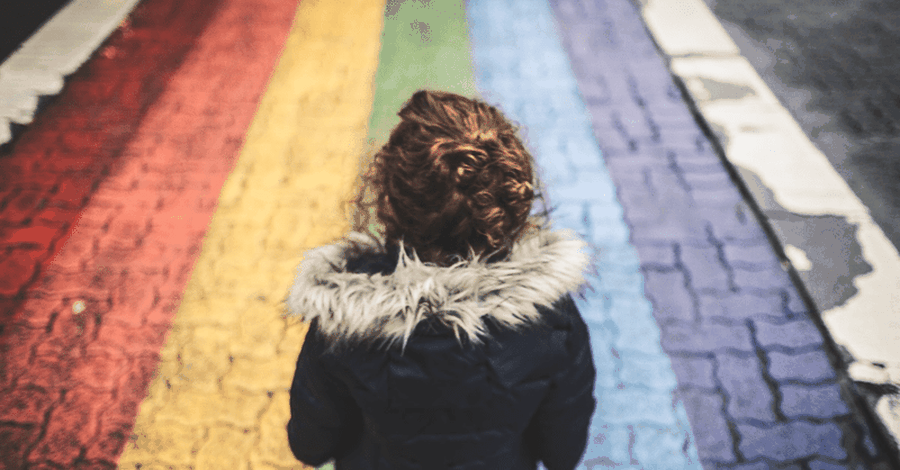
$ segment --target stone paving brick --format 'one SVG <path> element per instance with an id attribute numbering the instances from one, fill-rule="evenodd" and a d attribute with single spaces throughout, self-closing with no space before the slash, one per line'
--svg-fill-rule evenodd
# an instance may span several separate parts
<path id="1" fill-rule="evenodd" d="M 705 171 L 692 171 L 684 173 L 683 178 L 692 190 L 705 189 L 711 189 L 731 186 L 733 184 L 729 174 L 719 167 L 718 172 L 715 167 L 710 167 Z"/>
<path id="2" fill-rule="evenodd" d="M 550 202 L 553 204 L 574 202 L 609 203 L 614 201 L 615 193 L 615 189 L 605 172 L 592 174 L 585 172 L 580 172 L 577 179 L 566 184 L 561 181 L 554 185 L 554 189 L 552 194 L 553 198 Z"/>
<path id="3" fill-rule="evenodd" d="M 692 287 L 699 293 L 706 291 L 727 291 L 733 289 L 729 273 L 720 259 L 718 250 L 714 247 L 698 247 L 686 245 L 681 247 L 681 259 L 691 277 Z"/>
<path id="4" fill-rule="evenodd" d="M 640 185 L 646 185 L 645 174 L 646 170 L 656 168 L 665 168 L 669 163 L 655 154 L 662 150 L 649 147 L 639 152 L 635 150 L 625 149 L 608 144 L 602 138 L 607 130 L 599 130 L 595 128 L 594 134 L 598 141 L 603 142 L 603 157 L 606 166 L 610 171 L 610 176 L 616 184 L 618 191 L 632 188 L 637 190 L 646 191 L 634 187 L 636 183 Z M 620 194 L 620 202 L 626 209 L 639 206 L 630 206 L 621 200 Z M 654 206 L 649 206 L 645 210 L 652 210 Z M 620 184 L 620 182 L 627 182 L 630 184 Z M 614 169 L 622 171 L 612 171 Z"/>
<path id="5" fill-rule="evenodd" d="M 741 437 L 739 445 L 740 450 L 746 459 L 753 460 L 762 457 L 767 457 L 781 461 L 788 461 L 817 456 L 826 456 L 840 461 L 848 456 L 841 442 L 842 433 L 837 424 L 829 422 L 819 424 L 800 421 L 793 421 L 788 423 L 781 423 L 765 428 L 755 426 L 738 424 L 736 429 Z"/>
<path id="6" fill-rule="evenodd" d="M 694 188 L 691 192 L 691 197 L 694 202 L 702 207 L 709 207 L 715 209 L 729 209 L 743 203 L 742 198 L 735 188 Z M 742 236 L 731 233 L 730 235 L 740 240 L 744 240 L 755 234 L 752 231 Z"/>
<path id="7" fill-rule="evenodd" d="M 759 270 L 781 268 L 781 262 L 770 245 L 762 244 L 744 246 L 728 244 L 724 245 L 724 251 L 725 257 L 732 266 L 746 270 L 752 271 Z"/>
<path id="8" fill-rule="evenodd" d="M 67 179 L 63 179 L 55 188 L 55 190 L 50 197 L 48 204 L 54 207 L 70 210 L 77 210 L 84 206 L 94 189 L 91 184 L 87 184 L 87 181 L 82 181 Z"/>
<path id="9" fill-rule="evenodd" d="M 653 303 L 654 309 L 653 313 L 659 322 L 664 322 L 672 320 L 687 322 L 695 320 L 694 301 L 685 287 L 686 281 L 683 273 L 679 271 L 666 272 L 644 271 L 644 286 L 648 296 Z M 644 251 L 639 247 L 638 252 Z"/>
<path id="10" fill-rule="evenodd" d="M 771 390 L 763 377 L 760 363 L 755 355 L 748 355 L 743 357 L 730 354 L 716 354 L 717 369 L 716 374 L 726 393 L 727 401 L 727 411 L 729 415 L 739 420 L 744 419 L 752 419 L 764 422 L 773 422 L 777 419 L 773 409 L 774 398 Z"/>
<path id="11" fill-rule="evenodd" d="M 74 462 L 82 451 L 83 437 L 96 435 L 98 419 L 102 408 L 112 401 L 112 394 L 96 394 L 80 388 L 76 388 L 67 392 L 62 400 L 58 402 L 52 411 L 46 429 L 46 433 L 29 456 L 29 460 L 57 462 Z"/>
<path id="12" fill-rule="evenodd" d="M 0 397 L 0 422 L 22 425 L 40 425 L 41 418 L 53 402 L 59 397 L 40 387 L 26 386 L 6 391 Z"/>
<path id="13" fill-rule="evenodd" d="M 716 389 L 718 385 L 713 375 L 714 367 L 713 359 L 702 357 L 688 357 L 676 355 L 672 355 L 670 358 L 673 369 L 678 379 L 680 385 L 694 387 L 710 390 Z"/>
<path id="14" fill-rule="evenodd" d="M 159 424 L 164 424 L 166 428 L 143 427 L 140 422 L 135 425 L 134 434 L 148 437 L 142 441 L 144 451 L 154 456 L 154 461 L 162 463 L 156 466 L 163 468 L 174 467 L 185 467 L 193 465 L 193 457 L 197 443 L 202 442 L 205 431 L 202 426 L 195 425 L 181 421 L 174 421 L 164 420 Z"/>
<path id="15" fill-rule="evenodd" d="M 642 294 L 641 285 L 641 275 L 637 270 L 631 272 L 623 271 L 608 271 L 597 277 L 586 276 L 592 287 L 600 291 L 625 296 L 639 296 Z"/>
<path id="16" fill-rule="evenodd" d="M 822 344 L 823 338 L 821 333 L 812 321 L 805 319 L 782 321 L 760 318 L 755 318 L 753 322 L 757 340 L 763 348 L 768 349 L 773 347 L 800 348 Z"/>
<path id="17" fill-rule="evenodd" d="M 583 461 L 584 465 L 598 467 L 616 467 L 632 463 L 632 455 L 630 451 L 633 433 L 628 427 L 605 424 L 591 430 L 592 437 L 584 456 Z"/>
<path id="18" fill-rule="evenodd" d="M 0 423 L 0 456 L 3 456 L 2 464 L 1 468 L 12 470 L 15 469 L 25 468 L 25 460 L 29 445 L 36 440 L 40 433 L 40 427 L 32 425 L 23 425 L 12 423 Z"/>
<path id="19" fill-rule="evenodd" d="M 696 441 L 698 454 L 705 466 L 711 466 L 717 463 L 731 463 L 737 460 L 732 443 L 731 431 L 725 418 L 722 397 L 717 394 L 695 390 L 679 389 L 677 393 L 678 398 L 682 400 L 690 420 L 694 437 Z"/>
<path id="20" fill-rule="evenodd" d="M 3 225 L 21 226 L 36 212 L 46 205 L 46 188 L 39 188 L 37 189 L 23 189 L 10 198 L 3 209 Z M 17 186 L 22 183 L 16 182 Z"/>
<path id="21" fill-rule="evenodd" d="M 613 342 L 615 347 L 620 351 L 633 352 L 637 355 L 642 356 L 657 354 L 659 359 L 665 359 L 660 346 L 659 329 L 652 316 L 650 303 L 643 297 L 618 295 L 613 297 L 605 306 L 606 316 L 615 326 L 616 335 Z"/>
<path id="22" fill-rule="evenodd" d="M 676 162 L 680 171 L 684 176 L 686 181 L 690 182 L 690 177 L 694 174 L 707 174 L 718 173 L 724 171 L 720 161 L 716 159 L 703 157 L 704 158 L 691 158 L 687 156 L 680 156 L 676 153 Z M 709 208 L 711 212 L 724 212 L 728 209 Z M 718 217 L 708 217 L 714 221 Z"/>
<path id="23" fill-rule="evenodd" d="M 744 352 L 754 352 L 749 330 L 746 325 L 740 324 L 729 325 L 704 323 L 695 324 L 673 323 L 662 326 L 661 339 L 661 345 L 668 354 L 679 353 L 706 354 L 713 351 L 719 351 L 734 350 Z"/>
<path id="24" fill-rule="evenodd" d="M 836 375 L 827 355 L 821 349 L 798 354 L 787 354 L 779 352 L 772 352 L 768 353 L 769 365 L 768 371 L 778 381 L 793 380 L 808 383 L 814 383 L 821 382 L 827 379 L 835 379 Z"/>
<path id="25" fill-rule="evenodd" d="M 250 433 L 250 429 L 240 429 L 236 432 L 222 427 L 212 427 L 208 437 L 198 450 L 196 456 L 196 465 L 200 468 L 214 468 L 225 462 L 248 462 L 251 448 L 254 444 L 251 440 L 245 438 L 242 434 Z"/>
<path id="26" fill-rule="evenodd" d="M 608 209 L 603 211 L 605 215 L 598 215 L 600 211 L 595 205 L 590 205 L 585 212 L 590 225 L 586 237 L 586 241 L 592 242 L 596 247 L 614 247 L 618 248 L 627 245 L 629 233 L 620 218 L 617 220 L 612 218 Z"/>
<path id="27" fill-rule="evenodd" d="M 115 388 L 119 379 L 126 369 L 128 361 L 122 351 L 112 349 L 110 350 L 86 353 L 84 357 L 87 361 L 81 362 L 73 368 L 70 376 L 73 381 L 89 388 L 103 390 L 111 390 Z"/>
<path id="28" fill-rule="evenodd" d="M 679 201 L 687 200 L 688 196 L 688 189 L 685 184 L 682 176 L 672 164 L 670 158 L 668 164 L 665 168 L 655 168 L 649 169 L 644 175 L 646 187 L 660 199 L 660 203 L 664 206 L 674 200 Z M 669 157 L 670 152 L 666 152 L 666 157 Z"/>
<path id="29" fill-rule="evenodd" d="M 726 246 L 730 244 L 754 246 L 761 245 L 766 246 L 769 242 L 763 230 L 743 201 L 736 203 L 730 204 L 725 207 L 712 206 L 705 210 L 706 217 L 711 221 L 713 235 L 717 240 L 721 240 Z M 702 203 L 701 199 L 695 199 L 696 203 Z"/>
<path id="30" fill-rule="evenodd" d="M 659 210 L 662 215 L 652 223 L 634 220 L 628 214 L 625 219 L 633 223 L 632 242 L 636 245 L 672 243 L 680 240 L 684 245 L 697 244 L 706 244 L 706 236 L 699 218 L 692 216 L 685 210 L 684 205 L 678 205 L 663 203 L 664 197 L 660 197 L 649 203 L 662 206 Z"/>
<path id="31" fill-rule="evenodd" d="M 805 302 L 800 296 L 799 292 L 793 288 L 789 288 L 782 294 L 787 296 L 787 302 L 786 306 L 789 311 L 796 314 L 803 314 L 809 312 L 808 308 Z"/>
<path id="32" fill-rule="evenodd" d="M 676 165 L 683 170 L 686 170 L 688 164 L 703 164 L 704 166 L 714 163 L 722 164 L 717 155 L 712 151 L 709 143 L 702 131 L 695 125 L 680 125 L 675 128 L 668 128 L 662 131 L 666 133 L 665 149 L 673 154 Z"/>
<path id="33" fill-rule="evenodd" d="M 768 463 L 764 462 L 756 462 L 754 463 L 742 464 L 726 467 L 732 470 L 768 470 L 772 467 Z"/>
<path id="34" fill-rule="evenodd" d="M 645 387 L 653 390 L 672 391 L 677 385 L 670 360 L 664 355 L 654 355 L 626 352 L 619 348 L 623 364 L 619 376 L 620 380 L 626 387 L 633 386 Z"/>
<path id="35" fill-rule="evenodd" d="M 779 386 L 782 397 L 781 408 L 785 415 L 793 419 L 802 418 L 811 418 L 826 419 L 848 414 L 849 410 L 841 395 L 839 385 L 833 383 L 824 385 L 783 385 Z"/>
<path id="36" fill-rule="evenodd" d="M 619 200 L 627 212 L 632 208 L 644 205 L 653 204 L 655 201 L 653 197 L 645 187 L 643 181 L 625 184 L 617 180 L 617 192 Z M 661 211 L 651 209 L 626 217 L 626 219 L 633 224 L 655 224 L 662 216 Z M 667 241 L 664 237 L 660 237 L 659 241 L 663 243 Z M 634 166 L 634 163 L 629 164 Z M 640 168 L 639 171 L 644 171 Z"/>
<path id="37" fill-rule="evenodd" d="M 6 274 L 0 278 L 0 295 L 11 297 L 15 296 L 28 281 L 32 278 L 38 263 L 38 258 L 43 254 L 37 251 L 25 250 L 17 250 L 11 253 L 0 254 L 0 271 Z"/>
<path id="38" fill-rule="evenodd" d="M 595 131 L 595 135 L 599 141 L 603 142 L 605 152 L 610 153 L 616 153 L 620 156 L 628 155 L 632 155 L 636 152 L 637 146 L 637 142 L 625 135 L 615 130 L 614 128 L 599 124 L 594 123 L 593 128 Z M 629 165 L 633 167 L 636 163 L 624 161 L 619 161 L 619 165 Z M 595 103 L 588 103 L 588 109 L 593 109 L 601 105 Z M 623 157 L 619 160 L 625 160 Z"/>
<path id="39" fill-rule="evenodd" d="M 814 459 L 807 464 L 810 470 L 845 470 L 851 468 L 845 464 L 841 464 L 833 462 L 830 462 L 818 459 Z"/>
<path id="40" fill-rule="evenodd" d="M 614 327 L 607 324 L 596 328 L 592 328 L 591 341 L 591 347 L 597 373 L 597 377 L 595 385 L 598 389 L 612 389 L 619 385 L 620 381 L 619 377 L 621 370 L 621 360 L 616 357 L 618 351 L 614 356 L 610 338 L 606 338 L 603 334 L 593 334 L 594 331 L 609 331 Z"/>
<path id="41" fill-rule="evenodd" d="M 723 293 L 708 293 L 698 295 L 700 316 L 705 319 L 726 319 L 734 321 L 741 321 L 750 318 L 783 318 L 783 300 L 781 296 L 773 293 L 739 293 L 725 292 Z"/>
<path id="42" fill-rule="evenodd" d="M 590 249 L 597 265 L 602 268 L 636 271 L 640 270 L 640 262 L 637 256 L 637 251 L 628 243 L 612 244 L 607 247 L 599 243 L 596 245 L 592 245 Z M 617 223 L 625 225 L 620 218 L 618 219 Z"/>
<path id="43" fill-rule="evenodd" d="M 634 423 L 639 423 L 669 427 L 677 425 L 674 417 L 672 396 L 669 391 L 648 390 L 640 387 L 630 387 L 626 385 L 624 387 L 598 392 L 597 416 L 605 422 L 615 425 L 626 425 Z"/>
<path id="44" fill-rule="evenodd" d="M 663 428 L 635 425 L 634 430 L 635 440 L 633 446 L 632 454 L 636 461 L 641 462 L 642 468 L 665 469 L 685 469 L 689 463 L 685 454 L 682 450 L 687 437 L 684 432 L 680 432 L 676 429 Z"/>
<path id="45" fill-rule="evenodd" d="M 794 288 L 788 275 L 783 269 L 769 269 L 758 271 L 751 271 L 739 268 L 733 269 L 734 277 L 734 281 L 740 288 L 752 291 L 780 291 L 789 288 L 793 290 Z"/>
<path id="46" fill-rule="evenodd" d="M 62 227 L 58 226 L 49 226 L 34 224 L 29 226 L 16 229 L 6 229 L 3 238 L 3 243 L 6 244 L 8 249 L 15 249 L 34 250 L 40 252 L 45 252 L 49 250 L 54 241 L 57 240 L 62 233 Z"/>
<path id="47" fill-rule="evenodd" d="M 609 119 L 608 124 L 619 131 L 630 140 L 652 140 L 653 133 L 648 124 L 646 117 L 639 110 L 627 107 L 622 107 L 609 113 L 607 119 Z"/>
<path id="48" fill-rule="evenodd" d="M 645 271 L 651 270 L 654 271 L 670 271 L 675 269 L 676 258 L 674 246 L 668 245 L 659 246 L 649 245 L 642 245 L 638 252 L 641 264 L 641 269 Z M 647 273 L 645 272 L 643 277 L 647 278 Z"/>
<path id="49" fill-rule="evenodd" d="M 139 390 L 120 388 L 120 393 L 128 393 L 129 397 L 114 402 L 111 407 L 102 411 L 98 423 L 98 431 L 94 438 L 86 444 L 84 458 L 89 460 L 100 461 L 109 460 L 111 456 L 116 456 L 120 455 L 126 443 L 121 437 L 130 435 L 133 424 L 133 418 L 137 413 L 143 396 L 137 391 L 142 391 L 140 384 L 145 376 L 143 372 L 140 376 L 130 381 Z M 156 362 L 152 360 L 149 372 L 154 372 Z"/>

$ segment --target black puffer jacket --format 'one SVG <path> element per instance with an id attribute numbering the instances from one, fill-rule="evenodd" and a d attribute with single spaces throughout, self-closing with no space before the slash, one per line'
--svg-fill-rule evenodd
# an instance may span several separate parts
<path id="1" fill-rule="evenodd" d="M 474 260 L 448 268 L 426 265 L 397 251 L 386 253 L 356 234 L 360 249 L 351 249 L 348 243 L 325 246 L 307 253 L 287 303 L 291 311 L 311 322 L 291 388 L 291 418 L 287 427 L 290 446 L 297 459 L 314 466 L 334 458 L 338 470 L 374 469 L 465 470 L 535 469 L 539 460 L 550 470 L 574 469 L 585 449 L 589 422 L 596 404 L 593 395 L 595 372 L 587 329 L 569 293 L 580 287 L 588 258 L 583 241 L 545 229 L 517 243 L 508 260 L 489 263 Z"/>

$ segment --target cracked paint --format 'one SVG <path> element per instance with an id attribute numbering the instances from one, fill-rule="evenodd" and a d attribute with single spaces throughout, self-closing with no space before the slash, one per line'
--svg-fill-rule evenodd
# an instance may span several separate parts
<path id="1" fill-rule="evenodd" d="M 722 81 L 704 77 L 692 77 L 687 80 L 687 85 L 695 97 L 704 101 L 731 100 L 738 100 L 758 95 L 753 88 L 746 85 Z"/>
<path id="2" fill-rule="evenodd" d="M 799 261 L 795 267 L 805 286 L 821 311 L 826 311 L 843 305 L 859 291 L 852 280 L 873 271 L 872 265 L 863 257 L 861 246 L 857 237 L 858 225 L 848 221 L 846 217 L 832 214 L 822 215 L 798 214 L 788 210 L 778 203 L 772 190 L 765 185 L 756 173 L 749 169 L 738 166 L 739 173 L 763 211 L 783 246 L 793 248 L 784 250 L 792 263 Z"/>

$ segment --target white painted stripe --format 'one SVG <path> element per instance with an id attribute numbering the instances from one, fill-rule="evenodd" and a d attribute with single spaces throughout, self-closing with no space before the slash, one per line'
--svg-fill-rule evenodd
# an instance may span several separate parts
<path id="1" fill-rule="evenodd" d="M 31 122 L 36 111 L 39 96 L 54 95 L 62 90 L 64 77 L 74 72 L 90 57 L 93 52 L 118 26 L 140 0 L 72 0 L 28 39 L 5 61 L 0 65 L 0 144 L 11 140 L 10 123 L 24 124 Z"/>
<path id="2" fill-rule="evenodd" d="M 822 318 L 836 342 L 847 348 L 856 361 L 848 370 L 854 380 L 900 383 L 900 255 L 871 217 L 868 210 L 834 169 L 825 156 L 809 139 L 789 112 L 781 104 L 727 34 L 723 37 L 724 28 L 702 0 L 645 0 L 642 12 L 649 29 L 664 52 L 671 57 L 671 70 L 682 79 L 705 119 L 716 131 L 724 144 L 726 156 L 735 166 L 753 172 L 762 182 L 761 187 L 773 191 L 774 201 L 758 200 L 764 212 L 778 210 L 804 215 L 830 215 L 844 218 L 846 222 L 857 226 L 856 237 L 866 263 L 872 266 L 872 271 L 854 278 L 853 285 L 859 292 L 838 307 L 820 308 Z M 879 402 L 876 411 L 897 439 L 900 434 L 900 401 L 887 395 Z M 743 92 L 729 97 L 716 97 L 711 87 L 723 85 Z M 692 12 L 688 28 L 671 19 L 684 16 L 686 12 Z M 810 293 L 824 287 L 808 285 Z M 751 181 L 745 181 L 751 190 L 757 189 Z"/>
<path id="3" fill-rule="evenodd" d="M 739 54 L 738 48 L 707 6 L 701 1 L 683 1 L 652 0 L 644 1 L 642 15 L 653 35 L 666 41 L 665 52 L 672 56 L 700 54 L 724 54 L 728 55 Z"/>

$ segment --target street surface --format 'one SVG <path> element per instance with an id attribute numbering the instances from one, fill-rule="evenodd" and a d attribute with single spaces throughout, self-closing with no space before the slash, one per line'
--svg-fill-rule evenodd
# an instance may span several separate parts
<path id="1" fill-rule="evenodd" d="M 694 114 L 643 21 L 640 8 L 627 0 L 487 0 L 355 2 L 248 0 L 145 0 L 0 153 L 0 468 L 205 468 L 272 469 L 303 468 L 287 449 L 288 386 L 307 326 L 283 317 L 282 302 L 304 251 L 334 240 L 348 230 L 348 201 L 360 167 L 393 125 L 397 109 L 414 90 L 428 86 L 482 97 L 515 119 L 540 166 L 557 228 L 577 231 L 592 247 L 598 267 L 579 306 L 589 326 L 598 376 L 590 442 L 580 469 L 891 469 L 898 465 L 896 450 L 847 371 L 842 354 L 791 276 L 776 240 Z"/>
<path id="2" fill-rule="evenodd" d="M 900 9 L 890 3 L 868 2 L 816 3 L 789 2 L 711 2 L 717 17 L 702 3 L 685 0 L 665 2 L 645 1 L 643 10 L 657 42 L 670 55 L 670 66 L 685 88 L 770 226 L 829 333 L 836 342 L 853 380 L 895 439 L 900 435 L 900 290 L 900 254 L 897 249 L 897 155 L 895 143 L 900 137 L 896 123 L 900 110 L 896 82 L 898 72 L 886 58 L 896 55 Z M 673 21 L 654 5 L 665 5 L 669 16 L 690 10 L 690 15 L 681 14 L 679 21 L 691 23 L 690 27 L 666 28 Z"/>
<path id="3" fill-rule="evenodd" d="M 811 2 L 800 0 L 769 0 L 758 2 L 747 2 L 736 0 L 707 0 L 717 17 L 765 81 L 871 212 L 873 217 L 896 248 L 900 251 L 900 65 L 891 58 L 900 57 L 900 3 L 880 0 L 854 0 L 839 2 Z M 829 230 L 828 221 L 822 221 L 813 230 Z"/>

